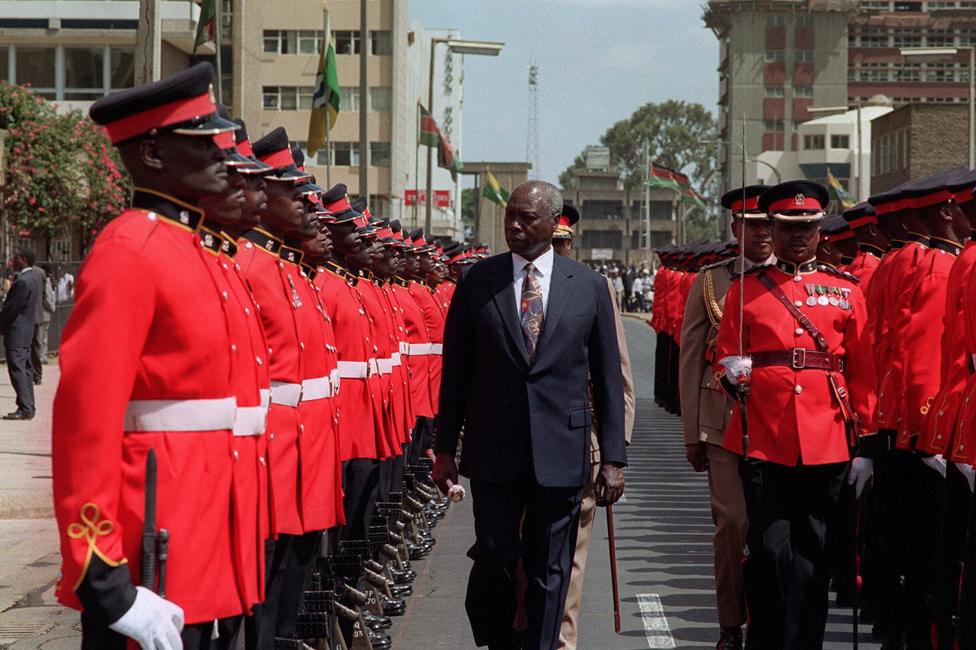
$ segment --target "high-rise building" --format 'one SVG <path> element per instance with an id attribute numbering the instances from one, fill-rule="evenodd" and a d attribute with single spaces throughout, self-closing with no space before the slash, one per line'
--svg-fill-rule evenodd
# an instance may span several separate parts
<path id="1" fill-rule="evenodd" d="M 367 39 L 360 39 L 360 0 L 329 0 L 329 25 L 334 37 L 341 93 L 340 114 L 326 146 L 306 162 L 321 184 L 346 183 L 351 195 L 368 194 L 371 212 L 413 224 L 413 209 L 407 205 L 407 190 L 426 187 L 426 150 L 421 150 L 417 165 L 417 101 L 426 103 L 430 38 L 447 32 L 408 32 L 407 3 L 397 0 L 367 0 Z M 137 0 L 55 0 L 0 3 L 0 79 L 20 84 L 29 83 L 40 94 L 69 108 L 85 108 L 103 94 L 132 85 L 139 7 Z M 288 3 L 221 0 L 221 37 L 222 101 L 247 122 L 253 140 L 282 125 L 294 142 L 306 145 L 309 119 L 324 31 L 323 3 L 317 0 L 298 0 Z M 216 61 L 214 44 L 208 43 L 193 53 L 199 6 L 186 0 L 162 1 L 162 73 L 164 77 L 198 60 Z M 435 53 L 435 117 L 455 145 L 459 147 L 463 90 L 462 57 L 439 48 Z M 434 175 L 434 234 L 460 234 L 459 194 L 449 172 L 438 168 Z M 360 111 L 367 111 L 368 150 L 360 151 Z M 360 51 L 367 51 L 367 93 L 360 93 Z M 359 188 L 359 161 L 368 155 L 368 188 Z"/>

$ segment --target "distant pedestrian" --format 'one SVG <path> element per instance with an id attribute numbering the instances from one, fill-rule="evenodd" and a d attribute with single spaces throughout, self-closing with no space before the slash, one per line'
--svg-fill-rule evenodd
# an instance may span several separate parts
<path id="1" fill-rule="evenodd" d="M 57 304 L 64 304 L 73 301 L 74 297 L 74 290 L 75 278 L 66 268 L 62 267 L 62 272 L 59 277 L 56 292 L 57 296 Z"/>
<path id="2" fill-rule="evenodd" d="M 51 280 L 49 264 L 38 263 L 32 269 L 39 282 L 41 292 L 37 302 L 36 319 L 31 351 L 31 358 L 33 374 L 33 381 L 35 385 L 40 385 L 42 381 L 42 366 L 47 364 L 48 342 L 48 333 L 51 317 L 55 310 L 55 293 Z"/>
<path id="3" fill-rule="evenodd" d="M 16 393 L 16 410 L 2 417 L 8 420 L 28 420 L 34 418 L 35 410 L 31 350 L 37 313 L 37 306 L 42 290 L 38 276 L 32 272 L 36 254 L 30 248 L 24 247 L 17 250 L 11 261 L 11 268 L 17 274 L 7 293 L 0 312 L 0 333 L 4 338 L 4 348 L 10 379 Z"/>

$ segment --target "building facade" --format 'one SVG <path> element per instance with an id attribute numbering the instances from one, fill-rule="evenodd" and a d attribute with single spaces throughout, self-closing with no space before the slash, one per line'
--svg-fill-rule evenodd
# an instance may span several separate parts
<path id="1" fill-rule="evenodd" d="M 964 104 L 915 103 L 906 105 L 876 119 L 872 123 L 871 191 L 877 193 L 891 189 L 907 181 L 967 164 L 969 153 L 967 137 L 968 131 L 968 106 Z"/>

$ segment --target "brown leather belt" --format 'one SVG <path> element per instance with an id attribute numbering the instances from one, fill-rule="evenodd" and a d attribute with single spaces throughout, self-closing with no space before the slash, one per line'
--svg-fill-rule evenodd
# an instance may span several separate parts
<path id="1" fill-rule="evenodd" d="M 831 353 L 801 348 L 795 348 L 790 350 L 753 352 L 750 356 L 752 360 L 752 367 L 757 368 L 773 366 L 784 366 L 795 370 L 808 369 L 817 369 L 838 372 L 843 372 L 844 365 L 843 360 Z"/>

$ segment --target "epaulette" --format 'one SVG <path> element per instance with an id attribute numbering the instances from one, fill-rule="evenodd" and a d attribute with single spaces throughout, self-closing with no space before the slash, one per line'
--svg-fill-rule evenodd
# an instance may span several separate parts
<path id="1" fill-rule="evenodd" d="M 842 271 L 831 265 L 823 263 L 818 263 L 817 267 L 819 271 L 833 275 L 844 279 L 856 284 L 860 284 L 860 279 L 849 273 Z"/>
<path id="2" fill-rule="evenodd" d="M 752 267 L 748 269 L 743 273 L 737 272 L 733 270 L 731 274 L 731 279 L 735 280 L 744 275 L 756 273 L 761 270 L 765 270 L 770 268 L 773 266 L 770 264 L 765 264 L 763 265 L 757 265 Z"/>

